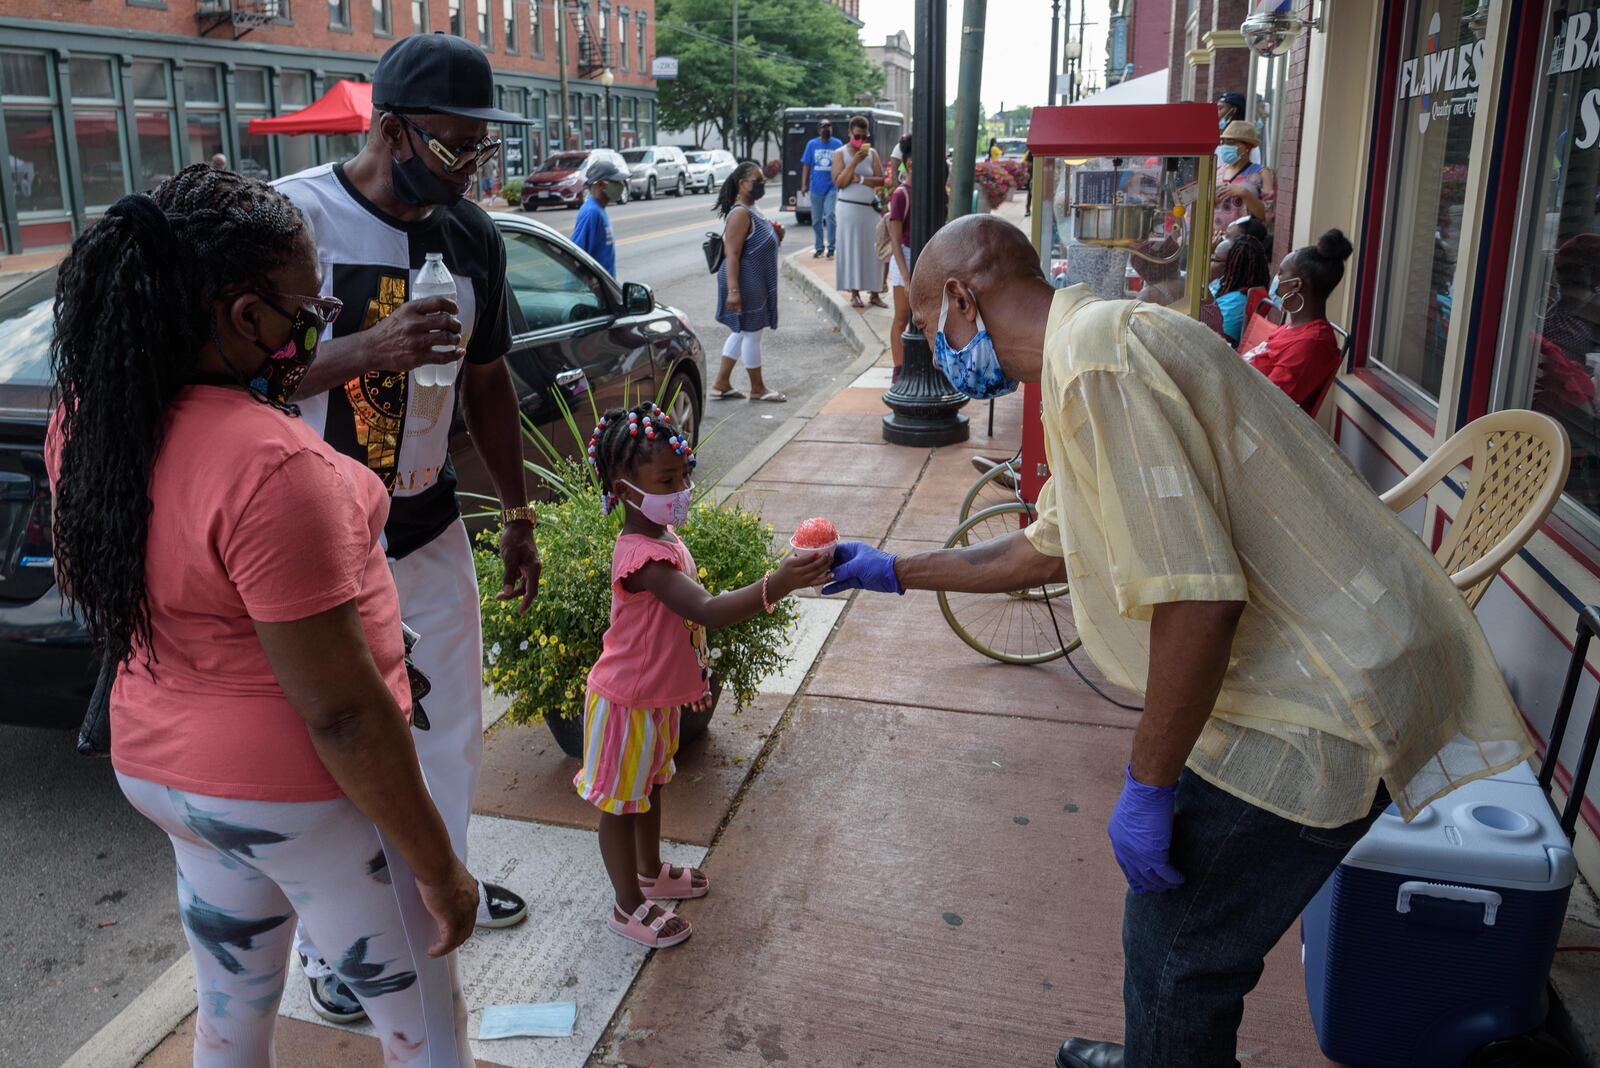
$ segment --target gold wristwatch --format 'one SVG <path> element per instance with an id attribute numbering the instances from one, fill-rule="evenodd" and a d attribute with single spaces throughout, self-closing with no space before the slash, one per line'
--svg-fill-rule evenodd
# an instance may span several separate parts
<path id="1" fill-rule="evenodd" d="M 500 515 L 501 522 L 503 526 L 515 521 L 527 521 L 536 529 L 538 524 L 538 519 L 535 509 L 530 505 L 526 505 L 501 510 Z"/>

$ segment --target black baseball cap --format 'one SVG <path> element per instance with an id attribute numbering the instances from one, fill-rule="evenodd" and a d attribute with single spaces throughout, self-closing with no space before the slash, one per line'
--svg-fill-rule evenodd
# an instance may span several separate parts
<path id="1" fill-rule="evenodd" d="M 373 80 L 373 102 L 377 110 L 400 113 L 440 113 L 499 123 L 526 123 L 525 117 L 495 107 L 493 70 L 484 51 L 464 38 L 442 33 L 410 35 L 396 42 L 381 56 Z"/>

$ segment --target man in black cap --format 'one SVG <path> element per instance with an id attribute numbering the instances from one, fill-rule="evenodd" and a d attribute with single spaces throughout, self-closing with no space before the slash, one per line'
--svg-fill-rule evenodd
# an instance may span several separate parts
<path id="1" fill-rule="evenodd" d="M 487 136 L 489 122 L 522 123 L 524 118 L 493 107 L 493 71 L 482 49 L 457 36 L 422 34 L 396 41 L 379 61 L 373 84 L 373 113 L 366 146 L 352 159 L 307 170 L 276 182 L 312 223 L 324 272 L 323 293 L 340 298 L 349 311 L 331 329 L 299 391 L 302 416 L 336 448 L 366 463 L 392 491 L 384 537 L 406 624 L 421 635 L 413 660 L 433 684 L 426 705 L 430 728 L 412 731 L 420 764 L 458 856 L 467 861 L 467 828 L 482 755 L 482 646 L 478 590 L 469 538 L 461 519 L 448 447 L 457 388 L 470 435 L 501 500 L 502 599 L 520 599 L 525 611 L 537 591 L 540 565 L 534 535 L 536 517 L 525 493 L 519 407 L 504 358 L 512 338 L 503 241 L 488 215 L 464 196 L 501 145 Z M 356 997 L 324 961 L 347 950 L 345 946 L 314 947 L 301 931 L 297 940 L 317 1013 L 334 1022 L 351 1022 L 365 1015 Z M 481 884 L 478 926 L 508 927 L 527 917 L 526 903 L 504 887 Z M 430 253 L 440 253 L 456 283 L 456 298 L 409 299 L 419 270 Z"/>

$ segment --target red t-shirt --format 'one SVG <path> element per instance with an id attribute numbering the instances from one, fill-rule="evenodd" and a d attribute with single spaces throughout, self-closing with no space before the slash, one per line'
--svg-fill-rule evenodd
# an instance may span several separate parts
<path id="1" fill-rule="evenodd" d="M 1320 319 L 1296 326 L 1285 326 L 1272 333 L 1269 338 L 1245 357 L 1310 415 L 1316 416 L 1315 407 L 1323 395 L 1325 387 L 1337 372 L 1341 357 L 1338 339 L 1329 323 Z"/>
<path id="2" fill-rule="evenodd" d="M 603 638 L 603 652 L 589 673 L 586 688 L 622 708 L 668 708 L 694 703 L 706 693 L 706 631 L 675 613 L 649 591 L 631 592 L 625 589 L 621 581 L 653 561 L 667 562 L 698 582 L 697 567 L 690 551 L 673 533 L 671 542 L 638 534 L 621 534 L 614 548 L 612 562 L 612 601 L 609 627 Z"/>
<path id="3" fill-rule="evenodd" d="M 902 235 L 901 242 L 904 247 L 909 250 L 911 241 L 911 229 L 909 223 L 910 193 L 909 186 L 903 182 L 891 194 L 887 218 L 892 221 L 898 221 L 902 223 Z"/>
<path id="4" fill-rule="evenodd" d="M 388 496 L 378 476 L 330 447 L 302 421 L 260 403 L 241 390 L 197 384 L 172 401 L 150 481 L 151 512 L 146 543 L 146 586 L 152 631 L 153 673 L 147 672 L 142 648 L 118 672 L 111 699 L 112 762 L 119 772 L 183 790 L 216 797 L 285 802 L 329 800 L 343 795 L 312 746 L 306 723 L 286 699 L 255 632 L 252 620 L 271 623 L 305 619 L 356 598 L 373 658 L 402 711 L 411 709 L 397 592 L 379 539 L 388 513 Z M 61 474 L 61 414 L 58 410 L 50 428 L 47 455 L 53 486 Z"/>

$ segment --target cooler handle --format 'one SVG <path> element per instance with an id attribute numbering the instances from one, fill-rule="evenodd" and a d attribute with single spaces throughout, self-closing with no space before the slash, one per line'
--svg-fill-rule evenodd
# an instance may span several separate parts
<path id="1" fill-rule="evenodd" d="M 1494 926 L 1497 912 L 1502 900 L 1501 894 L 1490 890 L 1421 881 L 1406 881 L 1399 888 L 1396 906 L 1397 912 L 1403 914 L 1411 912 L 1410 900 L 1412 896 L 1437 898 L 1484 906 L 1484 926 Z"/>

